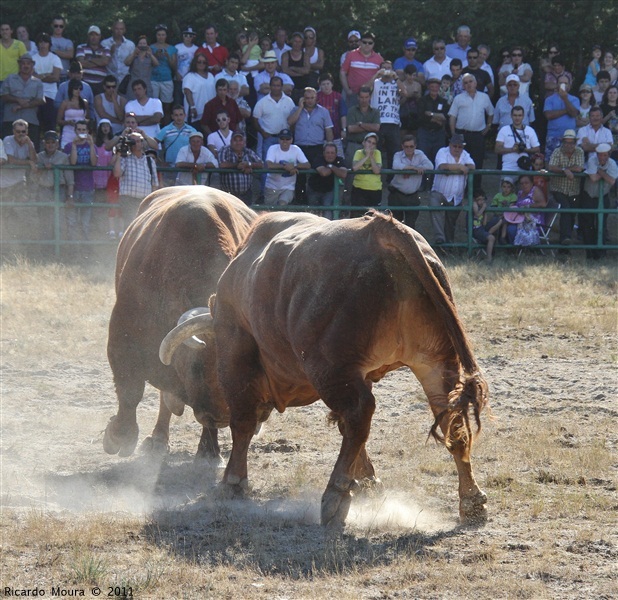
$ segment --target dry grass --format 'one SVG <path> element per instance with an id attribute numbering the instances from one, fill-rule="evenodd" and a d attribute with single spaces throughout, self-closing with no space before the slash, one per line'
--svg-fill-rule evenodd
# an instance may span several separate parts
<path id="1" fill-rule="evenodd" d="M 486 419 L 473 455 L 478 478 L 489 496 L 490 522 L 478 531 L 456 527 L 456 476 L 453 462 L 443 448 L 425 442 L 431 420 L 417 382 L 403 371 L 392 374 L 375 387 L 378 404 L 368 447 L 387 493 L 354 503 L 345 537 L 330 540 L 319 525 L 319 498 L 338 451 L 339 435 L 324 419 L 326 412 L 320 404 L 273 415 L 263 433 L 252 444 L 249 467 L 254 490 L 247 501 L 221 500 L 214 486 L 220 475 L 192 462 L 199 430 L 189 413 L 173 422 L 172 453 L 162 462 L 138 455 L 125 460 L 103 454 L 100 434 L 116 403 L 105 357 L 106 327 L 114 296 L 112 263 L 70 266 L 13 261 L 2 267 L 2 514 L 0 519 L 2 588 L 43 587 L 50 597 L 52 584 L 89 591 L 93 585 L 130 587 L 137 598 L 531 598 L 618 598 L 618 435 L 616 431 L 616 272 L 613 264 L 556 263 L 535 257 L 517 261 L 500 258 L 492 268 L 453 259 L 448 266 L 458 305 L 491 384 L 494 421 Z M 158 400 L 151 389 L 137 412 L 143 438 L 154 423 Z M 223 450 L 228 453 L 231 439 L 223 435 Z"/>

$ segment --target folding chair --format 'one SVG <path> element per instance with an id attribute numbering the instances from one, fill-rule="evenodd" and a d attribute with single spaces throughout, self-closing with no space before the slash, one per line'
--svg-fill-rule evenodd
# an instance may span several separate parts
<path id="1" fill-rule="evenodd" d="M 540 244 L 548 245 L 551 243 L 549 238 L 553 227 L 555 224 L 558 217 L 558 212 L 553 213 L 545 213 L 546 225 L 539 226 L 539 230 Z M 550 208 L 560 209 L 561 205 L 551 198 L 548 201 L 547 207 Z M 555 252 L 553 249 L 549 249 L 550 255 L 555 256 Z M 540 248 L 541 253 L 544 254 L 543 248 Z"/>

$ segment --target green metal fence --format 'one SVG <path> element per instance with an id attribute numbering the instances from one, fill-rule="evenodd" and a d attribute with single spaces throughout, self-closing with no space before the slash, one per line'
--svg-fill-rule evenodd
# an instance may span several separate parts
<path id="1" fill-rule="evenodd" d="M 32 207 L 53 209 L 54 238 L 49 240 L 14 239 L 10 240 L 1 240 L 2 246 L 25 245 L 53 246 L 55 255 L 59 255 L 62 247 L 80 244 L 84 245 L 117 244 L 113 241 L 109 242 L 101 240 L 79 241 L 63 239 L 62 230 L 64 200 L 61 196 L 60 176 L 61 170 L 104 170 L 111 171 L 112 167 L 89 167 L 66 165 L 54 165 L 54 199 L 48 202 L 27 202 L 6 198 L 4 192 L 0 189 L 2 208 L 18 208 Z M 453 207 L 436 207 L 423 205 L 415 207 L 396 206 L 397 211 L 414 211 L 419 212 L 430 211 L 463 211 L 466 215 L 466 226 L 467 238 L 465 242 L 454 242 L 442 246 L 453 248 L 465 248 L 470 255 L 480 246 L 473 237 L 473 177 L 480 175 L 521 175 L 522 171 L 506 171 L 491 169 L 478 169 L 467 174 L 467 196 L 461 206 Z M 607 192 L 604 188 L 604 181 L 601 179 L 599 196 L 597 208 L 578 208 L 524 208 L 510 207 L 502 209 L 488 207 L 488 211 L 496 212 L 571 213 L 595 213 L 598 217 L 598 224 L 596 244 L 577 244 L 576 249 L 595 249 L 614 250 L 618 249 L 618 244 L 604 243 L 603 238 L 604 223 L 610 214 L 616 214 L 616 209 L 604 208 L 604 196 Z M 335 177 L 334 204 L 322 209 L 332 212 L 334 220 L 350 213 L 359 215 L 370 209 L 385 211 L 389 210 L 388 206 L 380 205 L 376 206 L 354 207 L 341 203 L 343 181 Z M 252 207 L 260 211 L 315 211 L 321 208 L 311 205 L 299 205 L 277 206 L 260 204 Z M 214 173 L 236 173 L 234 169 L 206 169 L 198 178 Z M 75 207 L 109 208 L 111 204 L 96 202 L 88 205 L 74 203 Z M 167 167 L 160 167 L 159 172 L 192 172 L 188 169 L 179 169 Z M 399 174 L 410 174 L 409 171 L 382 169 L 382 175 Z M 527 174 L 551 177 L 564 175 L 543 172 L 525 172 Z M 427 170 L 425 174 L 438 174 L 453 175 L 453 171 Z M 564 248 L 558 244 L 542 244 L 543 249 Z M 24 166 L 3 165 L 2 169 L 9 168 L 24 169 Z M 267 169 L 255 169 L 254 173 L 259 174 L 271 172 Z M 303 174 L 313 174 L 316 170 L 305 170 Z M 372 173 L 370 171 L 358 171 L 354 174 Z M 583 173 L 574 175 L 579 178 L 586 177 Z M 496 244 L 497 249 L 506 245 Z"/>

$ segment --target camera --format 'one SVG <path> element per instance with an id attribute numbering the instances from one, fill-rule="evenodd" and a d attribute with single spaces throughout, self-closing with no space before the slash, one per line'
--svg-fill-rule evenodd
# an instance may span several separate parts
<path id="1" fill-rule="evenodd" d="M 519 153 L 524 153 L 526 150 L 526 144 L 524 143 L 518 143 L 517 145 L 517 149 Z"/>
<path id="2" fill-rule="evenodd" d="M 116 145 L 116 150 L 120 155 L 122 157 L 127 157 L 131 151 L 131 147 L 136 145 L 136 141 L 130 137 L 122 135 L 119 139 Z"/>

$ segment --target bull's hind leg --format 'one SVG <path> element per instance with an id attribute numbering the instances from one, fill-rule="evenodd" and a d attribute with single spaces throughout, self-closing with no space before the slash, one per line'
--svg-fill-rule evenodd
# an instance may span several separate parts
<path id="1" fill-rule="evenodd" d="M 364 447 L 369 435 L 372 415 L 375 409 L 375 399 L 366 382 L 357 376 L 353 382 L 330 390 L 322 395 L 324 401 L 333 412 L 338 421 L 339 427 L 343 438 L 340 453 L 321 501 L 321 522 L 330 529 L 337 530 L 344 527 L 354 491 L 360 487 L 354 476 L 356 474 L 375 479 L 375 472 Z"/>
<path id="2" fill-rule="evenodd" d="M 455 460 L 459 482 L 459 512 L 462 523 L 483 523 L 487 517 L 486 504 L 487 496 L 479 487 L 475 479 L 471 463 L 472 434 L 468 419 L 468 411 L 474 403 L 477 391 L 472 384 L 466 386 L 456 395 L 451 397 L 449 403 L 449 394 L 456 387 L 457 378 L 452 374 L 456 372 L 455 365 L 450 369 L 436 368 L 424 373 L 415 372 L 427 395 L 432 412 L 437 421 L 443 436 L 443 441 Z M 466 394 L 471 395 L 467 399 Z"/>
<path id="3" fill-rule="evenodd" d="M 363 443 L 358 455 L 352 464 L 351 471 L 351 476 L 359 485 L 362 491 L 382 491 L 382 483 L 380 479 L 376 477 L 375 470 L 368 454 L 364 443 Z M 337 425 L 342 436 L 344 435 L 344 426 L 340 420 Z"/>
<path id="4" fill-rule="evenodd" d="M 196 460 L 206 460 L 208 464 L 214 467 L 221 467 L 223 464 L 223 459 L 220 453 L 220 447 L 218 441 L 218 428 L 203 425 L 203 428 L 196 455 Z"/>

